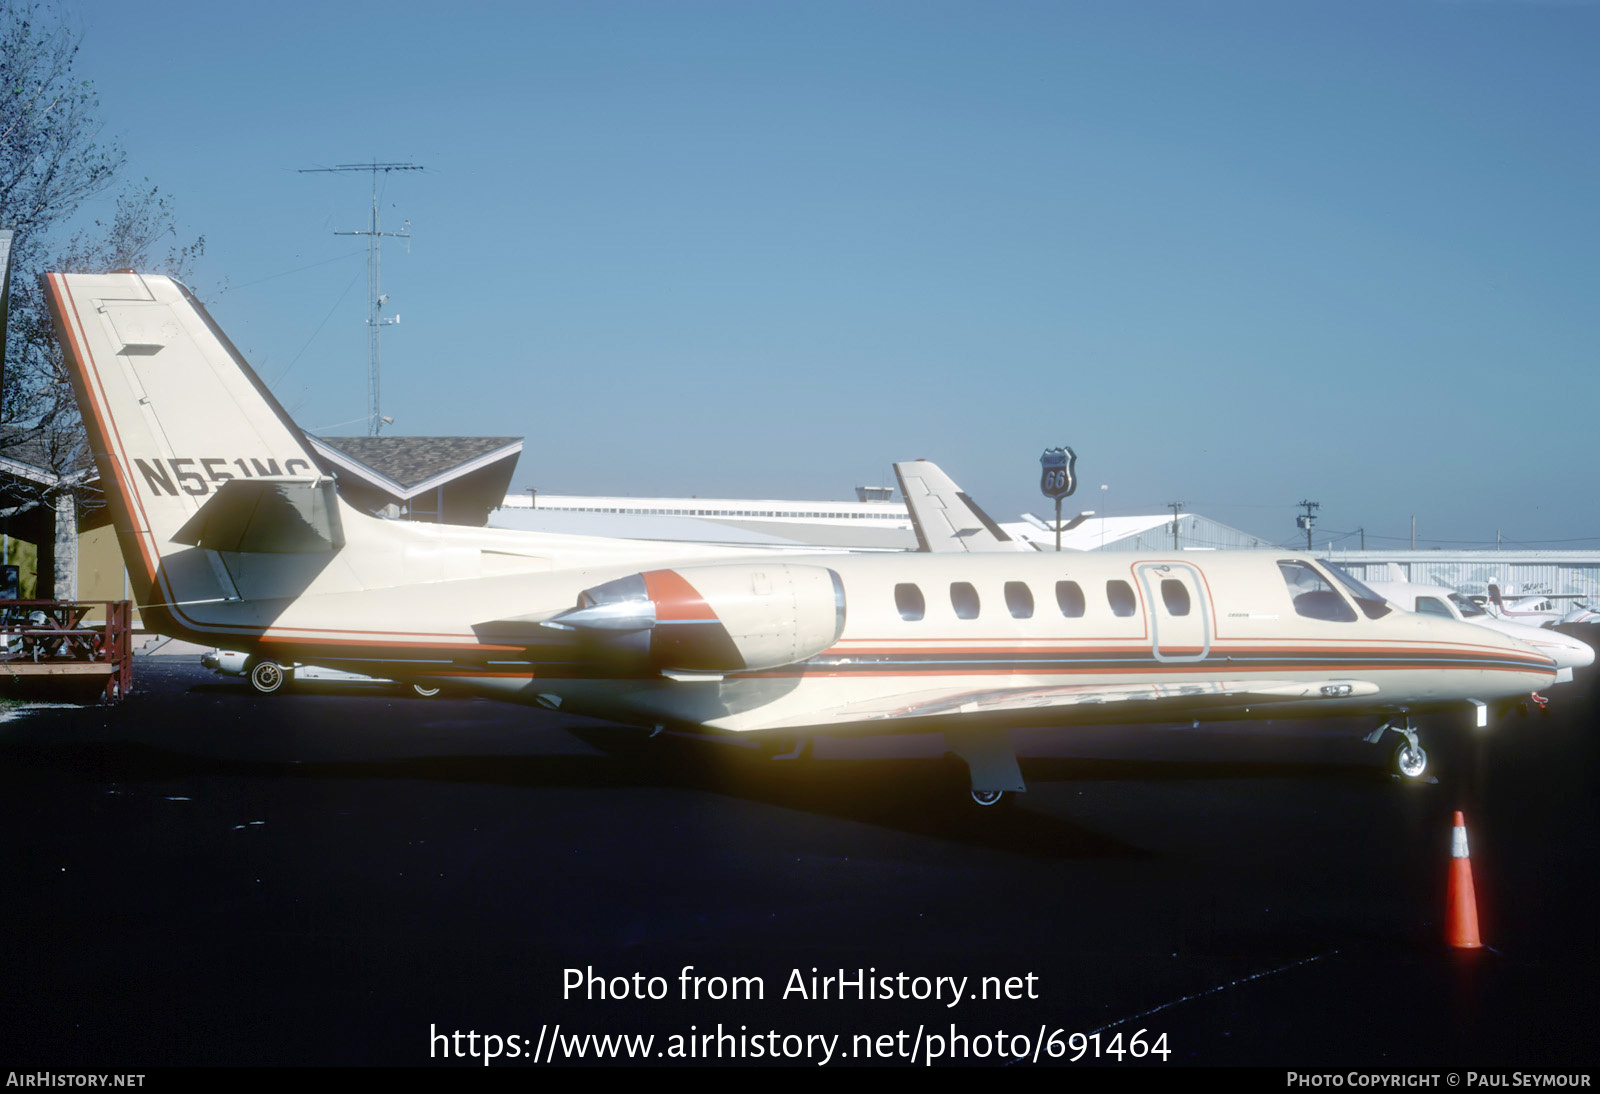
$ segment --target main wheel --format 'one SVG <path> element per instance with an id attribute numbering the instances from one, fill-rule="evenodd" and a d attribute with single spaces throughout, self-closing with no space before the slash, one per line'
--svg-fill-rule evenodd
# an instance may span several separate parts
<path id="1" fill-rule="evenodd" d="M 1427 767 L 1427 752 L 1419 745 L 1414 746 L 1408 741 L 1402 741 L 1393 753 L 1392 765 L 1396 773 L 1404 778 L 1413 780 L 1421 778 Z"/>
<path id="2" fill-rule="evenodd" d="M 759 751 L 763 758 L 776 761 L 803 761 L 811 758 L 814 742 L 810 737 L 795 738 L 765 737 L 758 742 Z"/>
<path id="3" fill-rule="evenodd" d="M 974 789 L 970 792 L 972 800 L 981 807 L 993 807 L 1001 804 L 1007 799 L 1007 792 L 1000 790 L 978 790 Z"/>
<path id="4" fill-rule="evenodd" d="M 255 663 L 249 673 L 250 683 L 258 693 L 270 694 L 281 690 L 287 681 L 288 675 L 282 666 L 271 660 L 263 660 Z"/>
<path id="5" fill-rule="evenodd" d="M 413 683 L 410 688 L 416 696 L 423 698 L 430 698 L 438 696 L 441 692 L 441 688 L 437 686 L 431 687 L 418 683 Z"/>

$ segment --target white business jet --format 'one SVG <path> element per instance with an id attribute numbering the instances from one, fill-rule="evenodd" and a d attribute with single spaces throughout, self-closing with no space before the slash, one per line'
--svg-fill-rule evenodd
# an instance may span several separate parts
<path id="1" fill-rule="evenodd" d="M 344 504 L 302 434 L 187 288 L 163 276 L 46 274 L 53 316 L 144 618 L 154 630 L 288 664 L 298 662 L 466 691 L 649 727 L 795 738 L 825 733 L 940 732 L 969 766 L 974 801 L 988 805 L 1025 788 L 1008 733 L 1011 726 L 1362 715 L 1401 735 L 1399 768 L 1419 776 L 1427 761 L 1409 717 L 1424 712 L 1476 707 L 1478 719 L 1552 682 L 1556 662 L 1518 641 L 1460 621 L 1395 611 L 1377 595 L 1303 554 L 1266 551 L 1092 554 L 948 552 L 774 557 L 732 547 L 622 540 L 378 520 Z"/>

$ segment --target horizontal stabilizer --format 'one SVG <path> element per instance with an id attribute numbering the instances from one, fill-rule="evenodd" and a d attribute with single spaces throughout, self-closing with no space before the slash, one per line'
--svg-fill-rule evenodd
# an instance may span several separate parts
<path id="1" fill-rule="evenodd" d="M 332 479 L 276 478 L 263 477 L 225 481 L 205 504 L 172 537 L 173 542 L 225 552 L 292 554 L 332 552 L 343 547 L 345 541 Z"/>

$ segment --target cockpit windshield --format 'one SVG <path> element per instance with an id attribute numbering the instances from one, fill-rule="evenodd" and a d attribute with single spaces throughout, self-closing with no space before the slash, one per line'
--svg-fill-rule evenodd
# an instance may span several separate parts
<path id="1" fill-rule="evenodd" d="M 1368 618 L 1377 619 L 1389 614 L 1391 608 L 1382 596 L 1349 574 L 1339 566 L 1326 560 L 1317 560 L 1328 572 L 1352 597 Z"/>
<path id="2" fill-rule="evenodd" d="M 1457 607 L 1464 619 L 1478 616 L 1487 616 L 1487 612 L 1481 605 L 1460 593 L 1450 593 L 1449 600 Z"/>

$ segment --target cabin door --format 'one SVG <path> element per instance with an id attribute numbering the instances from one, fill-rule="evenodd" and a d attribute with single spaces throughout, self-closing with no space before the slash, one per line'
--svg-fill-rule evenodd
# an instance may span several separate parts
<path id="1" fill-rule="evenodd" d="M 1198 570 L 1188 563 L 1140 563 L 1135 569 L 1142 586 L 1151 633 L 1153 652 L 1158 661 L 1171 662 L 1200 661 L 1207 655 L 1213 630 L 1211 610 L 1204 583 Z"/>

